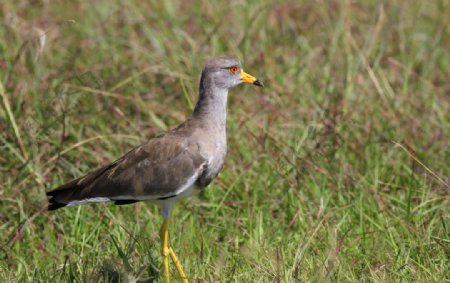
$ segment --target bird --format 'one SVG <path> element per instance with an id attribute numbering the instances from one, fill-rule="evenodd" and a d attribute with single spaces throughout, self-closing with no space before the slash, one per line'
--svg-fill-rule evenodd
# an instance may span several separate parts
<path id="1" fill-rule="evenodd" d="M 53 211 L 61 208 L 96 202 L 113 202 L 117 205 L 124 205 L 144 201 L 152 202 L 158 204 L 161 209 L 163 220 L 159 233 L 161 244 L 161 251 L 163 259 L 162 266 L 165 282 L 170 282 L 169 267 L 169 257 L 171 258 L 183 283 L 187 283 L 188 279 L 182 267 L 178 258 L 169 243 L 169 221 L 173 205 L 178 201 L 201 191 L 209 185 L 222 169 L 225 161 L 227 150 L 226 122 L 228 90 L 242 83 L 247 83 L 262 87 L 262 82 L 243 70 L 240 61 L 231 57 L 223 56 L 213 58 L 207 61 L 203 69 L 200 81 L 198 99 L 192 114 L 189 118 L 178 126 L 153 138 L 134 148 L 113 162 L 81 177 L 68 182 L 46 193 L 48 197 L 48 210 Z"/>

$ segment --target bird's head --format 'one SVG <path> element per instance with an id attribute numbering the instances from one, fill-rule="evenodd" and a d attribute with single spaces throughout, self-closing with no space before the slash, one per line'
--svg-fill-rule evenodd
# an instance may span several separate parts
<path id="1" fill-rule="evenodd" d="M 228 57 L 217 57 L 208 61 L 204 67 L 202 77 L 208 81 L 208 83 L 212 83 L 216 87 L 222 89 L 229 89 L 242 83 L 247 83 L 262 87 L 263 86 L 262 82 L 244 71 L 240 62 L 234 58 Z"/>

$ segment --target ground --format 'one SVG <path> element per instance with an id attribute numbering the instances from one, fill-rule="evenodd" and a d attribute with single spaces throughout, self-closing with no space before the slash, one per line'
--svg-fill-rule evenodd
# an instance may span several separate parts
<path id="1" fill-rule="evenodd" d="M 267 87 L 261 89 L 246 85 L 232 90 L 229 97 L 228 126 L 229 156 L 219 177 L 204 193 L 176 205 L 170 227 L 172 244 L 192 282 L 443 282 L 449 280 L 449 176 L 450 42 L 449 1 L 223 1 L 88 1 L 2 0 L 0 6 L 0 275 L 4 282 L 162 282 L 158 229 L 162 222 L 158 207 L 145 203 L 117 207 L 111 204 L 87 205 L 47 213 L 45 192 L 113 160 L 141 142 L 177 125 L 189 116 L 195 103 L 202 66 L 212 56 L 227 55 L 239 58 L 248 72 L 262 79 Z M 172 278 L 177 279 L 172 265 Z"/>

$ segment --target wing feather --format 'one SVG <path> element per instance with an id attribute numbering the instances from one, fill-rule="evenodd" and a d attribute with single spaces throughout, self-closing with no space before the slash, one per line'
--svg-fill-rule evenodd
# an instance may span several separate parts
<path id="1" fill-rule="evenodd" d="M 183 190 L 193 185 L 204 169 L 207 161 L 199 152 L 198 145 L 187 140 L 168 135 L 163 135 L 149 141 L 141 146 L 135 148 L 114 162 L 95 171 L 83 177 L 76 179 L 61 186 L 46 194 L 51 197 L 49 201 L 49 209 L 56 209 L 71 203 L 77 203 L 84 200 L 107 199 L 115 201 L 119 204 L 125 204 L 129 202 L 143 200 L 162 199 L 181 194 Z"/>

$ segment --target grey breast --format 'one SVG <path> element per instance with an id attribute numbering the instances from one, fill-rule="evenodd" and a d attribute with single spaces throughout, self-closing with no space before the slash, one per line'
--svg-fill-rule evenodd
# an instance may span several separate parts
<path id="1" fill-rule="evenodd" d="M 226 134 L 225 130 L 213 125 L 204 125 L 203 127 L 199 127 L 199 135 L 203 135 L 203 138 L 197 138 L 200 149 L 201 154 L 207 161 L 206 167 L 202 174 L 198 179 L 196 183 L 197 187 L 202 189 L 209 185 L 214 178 L 218 175 L 224 164 L 227 152 L 227 147 Z"/>

